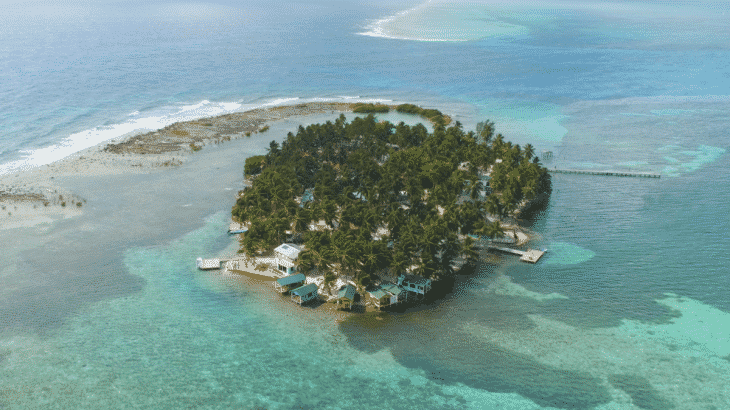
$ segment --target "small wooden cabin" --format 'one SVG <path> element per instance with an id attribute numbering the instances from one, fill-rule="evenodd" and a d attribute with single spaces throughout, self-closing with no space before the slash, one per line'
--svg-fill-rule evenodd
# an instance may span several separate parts
<path id="1" fill-rule="evenodd" d="M 338 308 L 347 309 L 351 309 L 355 299 L 356 289 L 353 285 L 347 284 L 340 289 L 338 293 L 338 297 L 336 301 Z"/>
<path id="2" fill-rule="evenodd" d="M 405 290 L 413 293 L 418 296 L 423 296 L 430 291 L 431 287 L 431 280 L 417 275 L 409 275 L 403 274 L 398 277 L 398 285 L 402 287 Z"/>
<path id="3" fill-rule="evenodd" d="M 283 277 L 276 280 L 274 285 L 276 290 L 281 293 L 285 293 L 302 286 L 305 284 L 306 279 L 305 275 L 300 273 L 301 274 L 297 274 Z"/>
<path id="4" fill-rule="evenodd" d="M 297 288 L 291 291 L 291 299 L 295 302 L 301 305 L 302 304 L 313 300 L 318 297 L 318 288 L 316 284 L 312 283 L 312 284 L 305 285 Z"/>
<path id="5" fill-rule="evenodd" d="M 365 290 L 369 301 L 379 309 L 390 305 L 391 295 L 378 286 L 379 287 L 371 287 Z"/>
<path id="6" fill-rule="evenodd" d="M 380 285 L 381 289 L 390 294 L 390 304 L 392 305 L 396 304 L 401 303 L 407 300 L 408 292 L 407 292 L 398 286 L 394 284 L 390 283 L 384 283 Z"/>

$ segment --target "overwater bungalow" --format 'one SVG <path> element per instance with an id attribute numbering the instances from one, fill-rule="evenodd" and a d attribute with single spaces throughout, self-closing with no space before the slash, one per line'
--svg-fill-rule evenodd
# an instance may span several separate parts
<path id="1" fill-rule="evenodd" d="M 408 297 L 408 292 L 396 285 L 391 283 L 382 283 L 379 287 L 390 295 L 390 305 L 394 305 L 406 301 Z"/>
<path id="2" fill-rule="evenodd" d="M 379 309 L 390 305 L 391 298 L 391 294 L 387 292 L 377 285 L 377 287 L 373 286 L 366 289 L 367 300 Z"/>
<path id="3" fill-rule="evenodd" d="M 306 280 L 306 276 L 300 273 L 300 274 L 291 275 L 280 278 L 276 280 L 274 285 L 276 290 L 281 293 L 285 293 L 300 287 L 304 285 Z"/>
<path id="4" fill-rule="evenodd" d="M 354 285 L 347 284 L 340 289 L 338 293 L 338 297 L 336 303 L 338 308 L 347 309 L 351 309 L 355 299 L 356 289 Z"/>
<path id="5" fill-rule="evenodd" d="M 302 304 L 313 300 L 318 297 L 318 288 L 316 284 L 312 283 L 307 285 L 302 286 L 291 291 L 291 299 L 295 302 L 301 305 Z"/>
<path id="6" fill-rule="evenodd" d="M 296 273 L 297 267 L 296 260 L 299 254 L 304 249 L 298 245 L 285 243 L 274 249 L 274 253 L 276 261 L 277 269 L 286 275 L 290 275 Z"/>
<path id="7" fill-rule="evenodd" d="M 405 290 L 413 293 L 417 296 L 423 296 L 430 291 L 431 287 L 431 280 L 417 275 L 409 275 L 403 274 L 398 277 L 398 285 L 402 287 Z"/>

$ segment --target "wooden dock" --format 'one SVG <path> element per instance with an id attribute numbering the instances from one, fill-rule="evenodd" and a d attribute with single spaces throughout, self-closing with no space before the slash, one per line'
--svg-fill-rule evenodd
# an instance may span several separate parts
<path id="1" fill-rule="evenodd" d="M 563 169 L 548 169 L 548 172 L 552 173 L 571 174 L 596 175 L 608 176 L 627 177 L 650 178 L 660 178 L 662 174 L 648 173 L 617 172 L 615 171 L 597 171 L 585 170 Z"/>
<path id="2" fill-rule="evenodd" d="M 514 254 L 520 256 L 520 260 L 526 262 L 533 263 L 537 263 L 546 252 L 548 250 L 539 250 L 529 249 L 525 251 L 509 248 L 500 247 L 494 246 L 488 246 L 489 249 L 494 249 L 502 252 Z"/>
<path id="3" fill-rule="evenodd" d="M 197 258 L 196 263 L 197 268 L 201 270 L 206 270 L 221 269 L 224 263 L 228 261 L 228 259 L 221 259 L 217 258 L 209 259 Z"/>

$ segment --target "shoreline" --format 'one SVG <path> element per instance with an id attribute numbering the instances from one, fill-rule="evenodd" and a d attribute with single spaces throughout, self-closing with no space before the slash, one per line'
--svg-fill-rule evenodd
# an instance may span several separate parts
<path id="1" fill-rule="evenodd" d="M 31 227 L 41 224 L 74 217 L 83 213 L 87 200 L 75 192 L 65 187 L 63 182 L 72 178 L 146 174 L 181 166 L 202 147 L 243 138 L 260 132 L 267 124 L 286 119 L 329 113 L 335 114 L 352 112 L 355 103 L 341 103 L 312 102 L 300 104 L 255 109 L 238 113 L 231 113 L 208 118 L 178 122 L 158 130 L 126 136 L 104 142 L 77 152 L 57 161 L 29 169 L 21 170 L 0 176 L 0 207 L 5 207 L 0 214 L 0 230 L 24 227 Z"/>

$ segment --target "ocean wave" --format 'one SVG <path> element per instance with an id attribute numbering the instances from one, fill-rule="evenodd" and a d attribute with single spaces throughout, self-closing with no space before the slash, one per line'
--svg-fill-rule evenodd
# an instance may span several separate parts
<path id="1" fill-rule="evenodd" d="M 371 98 L 351 97 L 343 97 L 340 96 L 336 97 L 319 97 L 309 98 L 303 101 L 308 102 L 336 102 L 359 103 L 389 103 L 394 101 L 392 99 L 380 98 Z"/>
<path id="2" fill-rule="evenodd" d="M 489 17 L 482 19 L 474 19 L 475 13 L 471 5 L 462 5 L 447 3 L 434 3 L 430 0 L 417 6 L 384 18 L 376 20 L 365 27 L 365 31 L 356 34 L 366 36 L 400 40 L 404 40 L 424 42 L 465 42 L 495 36 L 528 34 L 529 30 L 525 27 L 493 19 Z M 485 16 L 492 14 L 484 4 L 482 10 Z"/>
<path id="3" fill-rule="evenodd" d="M 238 111 L 243 105 L 236 102 L 211 102 L 206 99 L 198 103 L 185 105 L 176 108 L 172 107 L 159 107 L 155 109 L 147 116 L 139 118 L 140 112 L 135 111 L 127 115 L 128 120 L 121 123 L 100 126 L 72 134 L 57 143 L 38 149 L 20 151 L 20 158 L 11 161 L 0 165 L 0 174 L 6 174 L 29 169 L 55 162 L 91 147 L 136 133 L 157 130 L 177 122 L 193 120 Z"/>
<path id="4" fill-rule="evenodd" d="M 267 103 L 262 104 L 261 106 L 253 107 L 251 108 L 258 108 L 265 107 L 278 106 L 291 102 L 299 100 L 299 97 L 290 97 L 288 98 L 280 98 Z"/>

